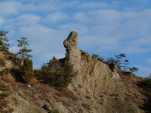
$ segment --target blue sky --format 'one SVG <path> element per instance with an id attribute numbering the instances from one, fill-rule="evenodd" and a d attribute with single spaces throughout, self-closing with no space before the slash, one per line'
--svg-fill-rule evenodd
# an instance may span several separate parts
<path id="1" fill-rule="evenodd" d="M 121 53 L 126 53 L 132 65 L 140 68 L 139 75 L 145 76 L 151 72 L 150 66 L 151 67 L 151 0 L 0 0 L 0 30 L 5 30 L 9 32 L 8 37 L 10 41 L 11 45 L 11 50 L 14 51 L 16 50 L 16 40 L 23 36 L 28 37 L 29 42 L 31 47 L 34 51 L 32 52 L 35 68 L 46 62 L 54 56 L 59 57 L 59 58 L 64 56 L 64 47 L 62 46 L 62 42 L 66 37 L 69 33 L 69 32 L 73 30 L 79 32 L 79 47 L 91 53 L 95 53 L 101 55 L 105 57 L 110 57 L 116 54 Z"/>

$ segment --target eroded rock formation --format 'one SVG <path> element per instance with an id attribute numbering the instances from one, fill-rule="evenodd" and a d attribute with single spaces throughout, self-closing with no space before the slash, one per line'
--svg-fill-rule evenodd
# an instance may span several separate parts
<path id="1" fill-rule="evenodd" d="M 63 43 L 66 50 L 65 62 L 71 66 L 71 72 L 74 76 L 66 88 L 57 88 L 49 86 L 45 84 L 40 83 L 30 86 L 27 84 L 23 84 L 16 82 L 7 82 L 0 79 L 0 83 L 5 84 L 10 92 L 3 100 L 5 99 L 7 103 L 4 103 L 12 110 L 8 113 L 146 113 L 140 107 L 144 101 L 143 95 L 139 92 L 139 88 L 137 86 L 136 81 L 140 80 L 134 79 L 135 82 L 129 82 L 123 79 L 120 73 L 115 69 L 111 69 L 107 64 L 92 57 L 84 52 L 80 51 L 77 46 L 78 42 L 77 33 L 72 31 L 67 38 Z M 0 97 L 3 92 L 0 87 Z M 55 59 L 55 63 L 60 61 Z M 58 66 L 61 63 L 57 63 Z"/>
<path id="2" fill-rule="evenodd" d="M 64 41 L 64 45 L 67 51 L 66 56 L 67 60 L 68 58 L 68 62 L 73 68 L 72 72 L 76 72 L 75 75 L 72 80 L 68 87 L 69 89 L 77 95 L 81 95 L 79 96 L 86 101 L 87 101 L 88 106 L 91 106 L 89 110 L 89 112 L 96 113 L 116 113 L 114 112 L 120 113 L 124 112 L 125 113 L 138 113 L 140 112 L 138 108 L 135 103 L 134 103 L 126 96 L 127 88 L 122 81 L 116 69 L 112 70 L 110 69 L 108 65 L 96 59 L 91 57 L 91 56 L 84 53 L 81 53 L 79 49 L 77 47 L 77 33 L 75 32 L 71 32 L 67 39 Z"/>
<path id="3" fill-rule="evenodd" d="M 78 38 L 77 37 L 77 33 L 73 31 L 73 32 L 70 33 L 66 40 L 65 39 L 63 43 L 64 45 L 65 49 L 66 47 L 66 58 L 68 62 L 73 68 L 73 70 L 72 71 L 76 73 L 78 73 L 80 70 L 81 54 L 81 53 L 79 49 L 77 47 Z"/>

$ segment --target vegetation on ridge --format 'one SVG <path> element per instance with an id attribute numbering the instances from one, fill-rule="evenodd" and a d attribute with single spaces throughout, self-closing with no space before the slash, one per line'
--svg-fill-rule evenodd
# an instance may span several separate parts
<path id="1" fill-rule="evenodd" d="M 12 60 L 16 60 L 13 62 L 17 63 L 18 67 L 11 70 L 12 73 L 18 76 L 21 76 L 18 78 L 22 78 L 26 82 L 34 76 L 39 80 L 50 85 L 55 86 L 67 86 L 67 85 L 71 79 L 71 78 L 74 74 L 71 73 L 69 64 L 66 61 L 66 59 L 56 59 L 55 57 L 46 64 L 45 64 L 38 70 L 33 70 L 33 66 L 31 53 L 32 50 L 29 47 L 28 41 L 26 37 L 23 37 L 18 40 L 18 50 L 19 50 L 16 54 L 9 52 L 11 54 L 15 56 L 16 57 Z M 116 57 L 112 57 L 108 59 L 104 58 L 99 55 L 93 53 L 91 57 L 107 64 L 112 67 L 112 65 L 115 69 L 115 67 L 122 72 L 128 72 L 134 75 L 138 70 L 138 68 L 129 66 L 129 62 L 127 58 L 127 55 L 123 53 L 119 54 L 114 56 Z M 8 41 L 7 36 L 6 37 L 7 32 L 1 31 L 0 34 L 0 45 L 1 51 L 9 51 L 9 45 Z M 81 49 L 81 54 L 88 55 L 90 55 L 89 54 L 82 50 Z M 4 63 L 1 59 L 0 61 L 0 65 L 4 65 Z"/>
<path id="2" fill-rule="evenodd" d="M 113 57 L 107 59 L 100 56 L 101 55 L 96 54 L 92 54 L 91 56 L 92 58 L 105 63 L 108 64 L 111 69 L 114 69 L 116 67 L 119 71 L 123 72 L 127 72 L 131 74 L 135 75 L 135 74 L 139 69 L 137 67 L 133 67 L 129 66 L 129 61 L 126 54 L 125 53 L 121 53 L 117 55 L 116 55 Z M 81 52 L 81 54 L 88 56 L 90 55 L 86 52 L 82 50 L 80 50 Z"/>
<path id="3" fill-rule="evenodd" d="M 9 45 L 8 40 L 6 36 L 7 32 L 1 31 L 0 32 L 0 50 L 3 51 L 8 51 L 9 47 Z"/>
<path id="4" fill-rule="evenodd" d="M 64 87 L 68 85 L 69 82 L 70 84 L 71 79 L 73 76 L 73 74 L 71 72 L 71 66 L 64 60 L 66 59 L 62 59 L 63 63 L 59 60 L 54 57 L 53 58 L 53 59 L 49 61 L 49 63 L 43 65 L 41 69 L 37 74 L 39 74 L 38 78 L 40 78 L 38 79 L 45 83 L 47 83 L 52 86 L 59 87 Z"/>
<path id="5" fill-rule="evenodd" d="M 125 75 L 134 75 L 135 73 L 138 69 L 135 67 L 131 67 L 129 66 L 129 62 L 126 55 L 124 54 L 123 53 L 109 59 L 103 58 L 100 56 L 96 54 L 89 55 L 89 54 L 81 50 L 81 54 L 84 56 L 83 60 L 84 58 L 88 59 L 85 64 L 89 66 L 89 68 L 88 69 L 85 65 L 80 69 L 87 69 L 81 73 L 77 75 L 81 76 L 82 74 L 82 81 L 87 82 L 84 84 L 78 79 L 81 83 L 82 84 L 78 84 L 78 88 L 80 88 L 80 90 L 85 90 L 85 85 L 89 87 L 90 87 L 90 92 L 89 90 L 88 94 L 92 94 L 91 93 L 94 86 L 94 94 L 96 94 L 98 90 L 106 90 L 102 92 L 98 92 L 98 98 L 103 99 L 104 99 L 104 94 L 107 95 L 109 93 L 105 91 L 111 90 L 111 91 L 109 95 L 113 101 L 114 102 L 110 104 L 114 104 L 116 109 L 117 107 L 115 106 L 123 105 L 123 107 L 125 103 L 129 108 L 129 103 L 125 102 L 126 101 L 121 102 L 120 100 L 121 96 L 125 95 L 126 98 L 130 98 L 137 97 L 140 99 L 139 95 L 138 87 L 143 89 L 144 90 L 142 91 L 147 98 L 145 101 L 149 98 L 150 98 L 150 93 L 148 93 L 150 90 L 151 83 L 149 78 L 143 80 L 143 79 L 135 80 L 138 78 L 134 76 L 122 76 Z M 66 57 L 62 59 L 58 59 L 54 57 L 47 63 L 42 66 L 41 69 L 34 70 L 30 53 L 31 53 L 31 48 L 30 50 L 27 38 L 24 37 L 19 40 L 18 41 L 18 50 L 19 50 L 16 54 L 14 53 L 9 52 L 9 47 L 7 51 L 9 54 L 9 58 L 8 55 L 4 61 L 4 59 L 0 60 L 0 65 L 1 67 L 5 67 L 6 62 L 5 61 L 9 60 L 13 62 L 15 65 L 10 69 L 9 70 L 5 69 L 6 73 L 1 76 L 2 77 L 6 76 L 7 78 L 7 74 L 13 75 L 14 78 L 19 81 L 19 85 L 20 84 L 26 87 L 20 87 L 24 89 L 26 94 L 22 94 L 26 96 L 28 93 L 28 91 L 25 90 L 29 90 L 29 93 L 31 92 L 30 96 L 37 99 L 41 98 L 41 100 L 45 100 L 44 96 L 48 97 L 47 96 L 47 92 L 52 93 L 53 96 L 53 90 L 59 89 L 64 91 L 69 89 L 66 88 L 71 81 L 73 77 L 76 73 L 73 73 L 73 67 L 68 63 L 69 61 Z M 117 69 L 117 74 L 121 75 L 121 80 L 120 82 L 115 80 L 112 81 L 108 80 L 110 74 L 112 76 L 109 78 L 112 78 L 114 73 L 114 69 Z M 45 111 L 54 113 L 58 113 L 60 112 L 56 109 L 50 108 L 46 105 L 47 106 L 42 106 L 42 107 Z M 59 96 L 62 96 L 61 99 L 64 97 L 61 95 L 67 95 L 65 94 L 67 93 L 63 94 L 60 90 L 61 94 L 57 92 L 54 91 L 55 99 L 58 101 Z M 6 91 L 5 93 L 1 94 L 0 95 L 0 99 L 2 96 L 2 100 L 3 100 L 8 96 Z M 136 90 L 134 91 L 129 91 L 125 88 L 121 82 L 123 80 L 130 90 Z M 96 86 L 103 86 L 103 82 L 108 82 L 106 86 L 112 86 L 110 87 L 106 87 L 106 89 Z M 96 70 L 93 68 L 94 64 L 88 64 L 92 62 L 91 61 L 95 64 L 100 64 Z M 110 72 L 103 75 L 101 75 L 105 78 L 103 80 L 100 76 L 103 72 L 103 71 L 107 71 Z M 92 73 L 89 75 L 92 75 L 90 79 L 94 79 L 89 81 L 89 78 L 85 78 L 83 77 L 90 74 L 88 73 Z M 81 104 L 87 109 L 89 109 L 92 107 L 88 105 L 84 103 L 85 104 Z M 98 76 L 93 78 L 94 72 L 93 74 L 94 69 L 96 73 L 98 71 L 97 76 L 98 74 Z M 85 93 L 83 98 L 91 99 L 91 95 L 86 96 L 85 95 Z M 122 89 L 126 90 L 124 94 L 120 94 Z M 68 93 L 68 97 L 73 96 L 72 93 L 67 92 Z M 38 84 L 34 85 L 33 80 L 34 78 Z M 104 67 L 100 67 L 102 66 L 100 62 L 102 62 L 106 65 Z M 139 80 L 142 82 L 141 87 L 138 85 L 139 81 Z M 95 85 L 89 86 L 89 84 L 93 83 L 93 82 L 97 84 Z M 148 105 L 149 105 L 150 100 L 146 102 L 144 103 Z M 104 81 L 98 82 L 97 83 L 97 79 L 99 81 L 100 78 Z M 71 98 L 70 100 L 75 100 L 79 97 L 74 97 L 75 99 Z M 100 103 L 103 104 L 103 100 L 99 100 Z M 149 110 L 149 106 L 145 107 L 147 108 L 142 108 Z M 39 93 L 39 90 L 41 86 L 43 90 L 42 89 Z M 6 51 L 4 47 L 4 50 L 2 49 L 1 51 Z M 0 41 L 4 44 L 6 42 Z M 113 72 L 113 73 L 109 70 L 111 69 Z M 121 72 L 123 72 L 129 73 L 127 74 Z M 15 84 L 18 84 L 18 82 L 15 82 Z M 0 91 L 3 90 L 0 87 Z M 74 89 L 79 93 L 78 90 Z M 5 101 L 2 101 L 6 103 L 3 104 L 7 104 Z M 112 70 L 112 66 L 114 68 L 113 70 Z M 116 90 L 112 90 L 112 88 L 115 89 Z M 80 100 L 82 96 L 80 95 Z M 11 60 L 10 60 L 10 56 L 11 56 Z M 0 103 L 0 105 L 2 104 L 4 103 Z M 83 63 L 81 59 L 81 62 Z M 125 81 L 123 79 L 124 77 Z M 146 91 L 144 91 L 145 88 Z M 144 105 L 141 106 L 144 107 Z M 1 108 L 0 113 L 2 109 Z M 33 96 L 36 95 L 35 97 Z"/>

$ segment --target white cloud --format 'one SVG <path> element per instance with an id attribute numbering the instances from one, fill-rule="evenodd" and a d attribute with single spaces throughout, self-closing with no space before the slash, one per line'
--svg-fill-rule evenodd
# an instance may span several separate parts
<path id="1" fill-rule="evenodd" d="M 37 24 L 39 21 L 40 23 L 41 17 L 33 14 L 24 14 L 22 15 L 16 18 L 18 19 L 14 20 L 17 22 L 23 23 L 28 25 Z"/>
<path id="2" fill-rule="evenodd" d="M 62 0 L 46 0 L 40 1 L 34 0 L 30 1 L 26 0 L 17 1 L 13 0 L 14 1 L 10 1 L 0 2 L 0 25 L 4 26 L 5 30 L 10 30 L 11 38 L 13 41 L 15 37 L 21 36 L 25 36 L 29 37 L 30 43 L 32 45 L 34 57 L 35 61 L 39 59 L 42 63 L 42 58 L 47 59 L 55 55 L 59 56 L 63 56 L 64 52 L 64 49 L 62 45 L 62 42 L 67 34 L 72 30 L 76 30 L 79 34 L 80 47 L 85 48 L 92 49 L 96 48 L 100 50 L 100 51 L 104 51 L 125 52 L 129 54 L 140 54 L 147 53 L 151 52 L 150 46 L 149 42 L 151 41 L 151 31 L 150 33 L 151 25 L 151 9 L 141 10 L 119 10 L 113 6 L 117 7 L 120 3 L 115 2 L 111 4 L 106 4 L 108 3 L 102 2 L 78 1 L 62 2 Z M 97 49 L 93 51 L 98 51 Z"/>
<path id="3" fill-rule="evenodd" d="M 13 18 L 8 18 L 4 21 L 6 21 L 4 25 L 3 25 L 5 30 L 9 30 L 10 32 L 14 31 L 19 31 L 17 30 L 23 27 L 26 27 L 28 30 L 29 27 L 37 24 L 40 23 L 41 19 L 41 16 L 40 16 L 33 14 L 20 14 L 20 15 Z M 18 34 L 20 32 L 16 33 Z"/>
<path id="4" fill-rule="evenodd" d="M 44 0 L 43 2 L 39 1 L 35 0 L 37 1 L 32 0 L 32 1 L 25 0 L 27 1 L 19 0 L 21 1 L 13 0 L 7 0 L 3 1 L 0 1 L 0 15 L 3 16 L 10 16 L 8 17 L 16 15 L 23 13 L 40 13 L 40 12 L 44 13 L 53 12 L 60 9 L 61 7 L 60 2 L 59 4 L 59 0 Z"/>
<path id="5" fill-rule="evenodd" d="M 13 1 L 14 2 L 10 1 L 4 1 L 0 2 L 0 15 L 7 16 L 9 16 L 19 13 L 20 9 L 19 11 L 19 8 L 21 4 L 19 2 Z"/>
<path id="6" fill-rule="evenodd" d="M 146 63 L 150 65 L 151 67 L 151 58 L 147 59 Z"/>
<path id="7" fill-rule="evenodd" d="M 139 46 L 141 45 L 132 45 L 130 46 L 129 46 L 123 49 L 122 51 L 129 54 L 140 54 L 147 53 L 151 51 L 151 49 L 146 48 L 142 47 Z"/>
<path id="8" fill-rule="evenodd" d="M 48 14 L 48 15 L 45 20 L 46 22 L 51 23 L 58 23 L 63 22 L 69 20 L 69 16 L 67 14 L 60 12 L 54 12 L 56 13 L 52 13 Z"/>
<path id="9" fill-rule="evenodd" d="M 117 51 L 122 51 L 124 50 L 129 53 L 142 53 L 151 51 L 150 49 L 143 45 L 146 45 L 141 41 L 143 37 L 146 43 L 151 39 L 150 35 L 151 35 L 150 31 L 151 21 L 150 23 L 151 15 L 151 10 L 135 11 L 121 11 L 112 9 L 108 9 L 100 10 L 99 8 L 99 10 L 87 12 L 80 12 L 75 15 L 75 21 L 80 24 L 88 27 L 88 32 L 83 35 L 87 36 L 88 34 L 87 40 L 84 42 L 87 43 L 87 41 L 91 40 L 90 43 L 91 43 L 93 39 L 93 42 L 97 42 L 94 44 L 100 43 L 101 46 L 105 41 L 106 46 L 110 46 L 114 48 L 115 44 L 119 45 L 118 46 L 117 49 L 118 47 Z M 90 36 L 92 36 L 91 38 L 90 40 Z M 113 50 L 112 48 L 109 49 Z M 121 45 L 125 44 L 124 45 L 124 46 Z"/>
<path id="10" fill-rule="evenodd" d="M 50 12 L 54 11 L 58 9 L 58 7 L 56 7 L 56 4 L 57 0 L 55 1 L 50 0 L 46 2 L 42 1 L 44 2 L 39 1 L 41 2 L 38 1 L 28 2 L 24 4 L 22 4 L 22 6 L 21 11 L 24 12 Z"/>
<path id="11" fill-rule="evenodd" d="M 0 27 L 3 23 L 4 25 L 5 20 L 4 19 L 0 17 Z"/>

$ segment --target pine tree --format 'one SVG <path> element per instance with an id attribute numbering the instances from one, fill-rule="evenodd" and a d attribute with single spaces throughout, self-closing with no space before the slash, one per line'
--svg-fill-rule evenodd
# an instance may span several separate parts
<path id="1" fill-rule="evenodd" d="M 8 40 L 6 36 L 7 32 L 1 31 L 0 32 L 0 50 L 3 51 L 8 51 L 9 47 L 9 45 Z"/>
<path id="2" fill-rule="evenodd" d="M 21 64 L 19 65 L 23 66 L 25 62 L 25 60 L 29 60 L 32 56 L 31 57 L 30 52 L 33 50 L 29 49 L 29 45 L 26 37 L 22 37 L 19 41 L 18 39 L 18 44 L 19 52 L 17 54 L 18 58 L 21 60 Z"/>
<path id="3" fill-rule="evenodd" d="M 117 66 L 116 67 L 122 71 L 128 71 L 129 66 L 128 68 L 128 66 L 129 62 L 127 58 L 126 54 L 122 53 L 120 54 L 114 56 L 116 57 L 112 57 L 107 60 L 107 63 L 114 66 L 111 67 Z"/>
<path id="4" fill-rule="evenodd" d="M 126 54 L 122 53 L 120 54 L 115 56 L 116 62 L 116 66 L 117 64 L 118 68 L 124 71 L 127 71 L 128 69 L 128 65 L 129 61 L 128 60 Z"/>
<path id="5" fill-rule="evenodd" d="M 136 67 L 130 67 L 129 70 L 131 73 L 134 73 L 138 71 L 139 69 Z"/>

